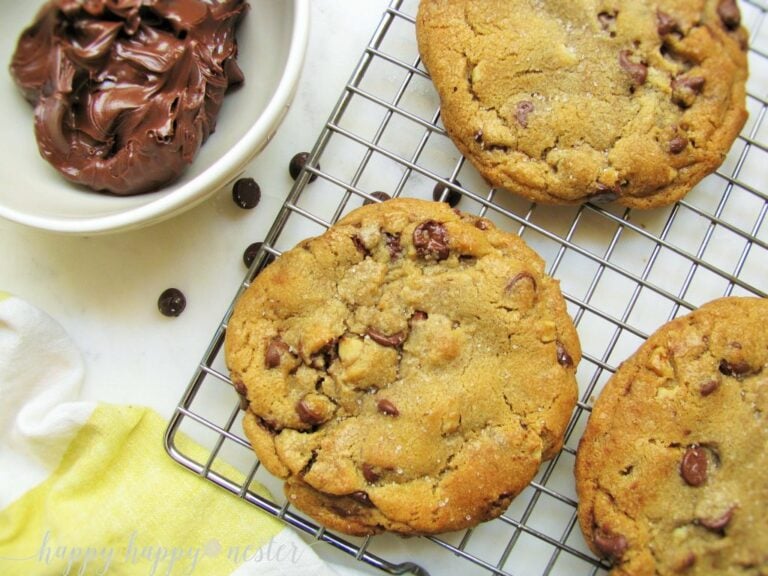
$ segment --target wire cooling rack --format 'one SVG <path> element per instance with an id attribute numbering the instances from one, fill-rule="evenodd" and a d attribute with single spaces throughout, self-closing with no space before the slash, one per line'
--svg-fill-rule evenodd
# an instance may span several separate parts
<path id="1" fill-rule="evenodd" d="M 548 207 L 532 204 L 489 187 L 457 151 L 441 126 L 437 96 L 419 59 L 413 31 L 417 0 L 392 0 L 318 139 L 306 166 L 286 200 L 239 291 L 238 296 L 269 261 L 304 238 L 319 234 L 362 202 L 375 200 L 374 192 L 432 199 L 435 184 L 443 184 L 443 200 L 452 191 L 460 209 L 489 218 L 502 228 L 518 233 L 547 260 L 549 273 L 559 279 L 582 342 L 584 357 L 577 374 L 581 396 L 567 430 L 565 446 L 556 458 L 544 465 L 535 479 L 500 518 L 456 534 L 406 539 L 387 534 L 363 539 L 344 537 L 320 527 L 286 503 L 280 482 L 261 469 L 241 431 L 242 411 L 224 366 L 222 345 L 231 308 L 227 311 L 176 410 L 165 439 L 169 454 L 187 468 L 310 536 L 390 574 L 603 575 L 608 567 L 591 555 L 578 530 L 573 470 L 576 449 L 594 398 L 615 369 L 661 324 L 714 298 L 729 295 L 765 295 L 768 288 L 768 176 L 768 123 L 765 119 L 768 102 L 768 6 L 764 0 L 741 1 L 743 21 L 750 31 L 748 100 L 749 120 L 721 168 L 674 207 L 638 212 L 611 206 Z M 207 452 L 194 456 L 180 448 L 178 433 L 190 433 Z M 268 487 L 273 497 L 256 488 L 256 484 Z"/>

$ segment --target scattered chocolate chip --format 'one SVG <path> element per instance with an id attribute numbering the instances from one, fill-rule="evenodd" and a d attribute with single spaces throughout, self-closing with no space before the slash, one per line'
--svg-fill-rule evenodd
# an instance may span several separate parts
<path id="1" fill-rule="evenodd" d="M 687 138 L 680 135 L 675 135 L 670 141 L 668 147 L 669 152 L 673 154 L 679 154 L 687 148 L 688 142 Z"/>
<path id="2" fill-rule="evenodd" d="M 353 499 L 359 503 L 367 506 L 371 506 L 372 504 L 369 497 L 367 493 L 363 491 L 357 491 L 350 494 L 349 496 Z"/>
<path id="3" fill-rule="evenodd" d="M 376 483 L 380 478 L 380 474 L 378 474 L 373 466 L 365 462 L 362 467 L 363 476 L 367 482 L 372 483 Z"/>
<path id="4" fill-rule="evenodd" d="M 594 531 L 594 544 L 602 556 L 614 560 L 620 560 L 628 548 L 628 543 L 626 539 L 623 535 L 613 533 L 609 531 L 599 528 Z"/>
<path id="5" fill-rule="evenodd" d="M 742 377 L 753 373 L 752 367 L 745 361 L 730 362 L 724 359 L 722 359 L 719 364 L 719 370 L 723 375 L 735 377 Z"/>
<path id="6" fill-rule="evenodd" d="M 428 319 L 428 315 L 426 312 L 419 310 L 415 310 L 410 319 L 412 321 L 410 322 L 424 321 Z"/>
<path id="7" fill-rule="evenodd" d="M 647 75 L 647 66 L 642 63 L 637 63 L 630 60 L 630 56 L 632 56 L 632 52 L 628 50 L 622 50 L 619 54 L 619 63 L 622 69 L 624 69 L 630 76 L 635 85 L 641 85 L 646 81 Z"/>
<path id="8" fill-rule="evenodd" d="M 481 145 L 483 144 L 483 139 L 484 135 L 482 130 L 480 129 L 475 132 L 474 137 L 475 142 Z"/>
<path id="9" fill-rule="evenodd" d="M 301 152 L 294 155 L 289 164 L 289 172 L 292 179 L 296 180 L 305 166 L 309 158 L 309 153 L 305 152 Z M 314 173 L 309 176 L 309 182 L 314 182 L 317 178 L 318 174 Z M 320 166 L 318 163 L 317 167 L 319 170 Z"/>
<path id="10" fill-rule="evenodd" d="M 391 196 L 385 192 L 381 191 L 373 191 L 370 195 L 378 200 L 382 202 L 391 199 Z M 363 203 L 363 205 L 369 205 L 374 203 L 374 201 L 366 198 Z"/>
<path id="11" fill-rule="evenodd" d="M 433 258 L 438 261 L 448 258 L 450 251 L 448 245 L 447 230 L 443 224 L 433 220 L 427 220 L 418 225 L 414 230 L 413 235 L 413 243 L 417 253 L 424 258 Z"/>
<path id="12" fill-rule="evenodd" d="M 529 101 L 525 100 L 518 103 L 516 107 L 515 113 L 515 117 L 518 123 L 524 128 L 528 128 L 528 116 L 533 112 L 535 108 L 533 103 Z"/>
<path id="13" fill-rule="evenodd" d="M 665 36 L 679 30 L 679 24 L 676 19 L 661 10 L 657 10 L 657 31 L 660 36 Z"/>
<path id="14" fill-rule="evenodd" d="M 720 517 L 714 518 L 703 518 L 698 520 L 698 523 L 704 527 L 712 531 L 719 532 L 723 531 L 731 521 L 735 510 L 735 506 L 732 506 L 724 513 Z"/>
<path id="15" fill-rule="evenodd" d="M 531 273 L 527 271 L 522 271 L 509 280 L 506 285 L 505 289 L 505 293 L 509 294 L 513 291 L 516 285 L 520 282 L 525 280 L 529 280 L 532 284 L 534 291 L 536 291 L 537 287 L 537 283 L 535 279 Z"/>
<path id="16" fill-rule="evenodd" d="M 266 368 L 271 369 L 279 366 L 281 362 L 281 357 L 282 353 L 287 352 L 289 348 L 287 344 L 276 337 L 269 342 L 265 355 L 265 364 Z"/>
<path id="17" fill-rule="evenodd" d="M 382 399 L 378 401 L 377 406 L 378 411 L 386 415 L 395 417 L 399 415 L 399 411 L 395 405 L 391 401 L 387 399 Z"/>
<path id="18" fill-rule="evenodd" d="M 475 222 L 475 227 L 481 230 L 485 231 L 489 229 L 490 228 L 490 224 L 487 220 L 482 218 L 478 218 Z"/>
<path id="19" fill-rule="evenodd" d="M 232 191 L 232 198 L 236 205 L 243 209 L 253 209 L 259 204 L 261 197 L 261 192 L 259 184 L 252 178 L 248 177 L 244 177 L 237 180 L 234 184 Z"/>
<path id="20" fill-rule="evenodd" d="M 719 380 L 712 379 L 705 382 L 700 386 L 700 394 L 705 397 L 711 394 L 719 388 L 720 384 Z"/>
<path id="21" fill-rule="evenodd" d="M 373 341 L 383 346 L 390 347 L 400 347 L 407 338 L 407 333 L 403 331 L 391 335 L 387 335 L 373 328 L 368 328 L 367 334 Z"/>
<path id="22" fill-rule="evenodd" d="M 161 293 L 157 303 L 159 311 L 165 316 L 170 317 L 178 317 L 184 310 L 186 306 L 186 299 L 183 293 L 178 288 L 168 288 Z"/>
<path id="23" fill-rule="evenodd" d="M 296 406 L 296 411 L 301 421 L 307 424 L 314 426 L 323 422 L 323 416 L 314 410 L 302 399 Z"/>
<path id="24" fill-rule="evenodd" d="M 400 237 L 396 235 L 391 234 L 384 232 L 384 236 L 386 245 L 390 253 L 391 260 L 394 260 L 402 254 L 402 247 L 400 241 Z"/>
<path id="25" fill-rule="evenodd" d="M 566 368 L 573 367 L 574 363 L 572 358 L 568 352 L 563 344 L 558 339 L 556 342 L 556 350 L 557 360 L 560 365 Z"/>
<path id="26" fill-rule="evenodd" d="M 680 465 L 680 473 L 685 482 L 690 486 L 695 487 L 701 486 L 707 480 L 707 472 L 708 462 L 706 450 L 698 445 L 693 445 L 687 448 Z"/>
<path id="27" fill-rule="evenodd" d="M 433 189 L 433 201 L 440 201 L 448 203 L 452 207 L 457 206 L 461 200 L 462 194 L 454 189 L 446 187 L 443 183 L 437 183 Z M 454 179 L 453 183 L 460 187 L 461 183 Z"/>
<path id="28" fill-rule="evenodd" d="M 740 26 L 741 20 L 741 13 L 735 0 L 720 0 L 717 8 L 717 12 L 724 25 L 730 30 L 735 30 Z"/>
<path id="29" fill-rule="evenodd" d="M 251 266 L 263 244 L 263 242 L 256 242 L 249 245 L 245 250 L 243 254 L 243 262 L 248 269 Z"/>

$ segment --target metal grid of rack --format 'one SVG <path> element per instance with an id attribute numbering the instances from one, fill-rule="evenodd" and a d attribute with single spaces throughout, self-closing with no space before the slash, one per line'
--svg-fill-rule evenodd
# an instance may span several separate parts
<path id="1" fill-rule="evenodd" d="M 318 234 L 365 201 L 375 201 L 374 192 L 432 199 L 436 183 L 460 194 L 458 208 L 491 219 L 500 227 L 518 233 L 548 262 L 548 272 L 559 279 L 582 342 L 584 356 L 577 372 L 581 396 L 567 430 L 565 446 L 557 457 L 543 466 L 533 482 L 499 519 L 459 533 L 405 540 L 389 535 L 360 539 L 341 536 L 320 527 L 290 506 L 282 496 L 281 483 L 262 470 L 241 430 L 242 411 L 224 366 L 222 345 L 231 308 L 226 313 L 177 408 L 165 438 L 170 456 L 197 474 L 312 537 L 390 574 L 592 575 L 605 573 L 608 567 L 593 556 L 582 539 L 578 526 L 572 469 L 577 446 L 593 400 L 620 362 L 661 324 L 712 299 L 728 295 L 766 296 L 768 285 L 768 123 L 768 4 L 763 0 L 741 1 L 743 20 L 750 32 L 748 99 L 749 121 L 720 169 L 675 206 L 649 211 L 586 204 L 572 208 L 538 206 L 489 187 L 455 149 L 441 125 L 438 98 L 418 57 L 413 27 L 417 0 L 392 0 L 318 139 L 305 168 L 287 198 L 238 292 L 238 296 L 271 259 L 306 237 Z M 178 440 L 181 433 L 193 435 L 207 453 L 191 455 Z M 258 487 L 267 486 L 274 498 Z"/>

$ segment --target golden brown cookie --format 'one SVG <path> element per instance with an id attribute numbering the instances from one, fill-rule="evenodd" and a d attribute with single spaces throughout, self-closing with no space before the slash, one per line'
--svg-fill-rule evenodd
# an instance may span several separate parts
<path id="1" fill-rule="evenodd" d="M 606 385 L 595 405 L 577 453 L 576 470 L 580 525 L 593 552 L 614 562 L 612 575 L 765 576 L 768 572 L 768 332 L 765 327 L 768 299 L 731 297 L 717 300 L 662 327 L 621 367 Z"/>
<path id="2" fill-rule="evenodd" d="M 321 236 L 302 242 L 264 269 L 238 301 L 227 327 L 226 358 L 235 386 L 246 392 L 249 405 L 243 426 L 259 458 L 269 471 L 285 480 L 288 500 L 328 527 L 359 536 L 387 530 L 410 534 L 452 531 L 498 516 L 533 478 L 541 462 L 556 455 L 576 399 L 575 369 L 580 359 L 579 342 L 557 282 L 545 274 L 543 261 L 517 236 L 497 229 L 490 221 L 454 211 L 447 204 L 410 199 L 397 199 L 356 209 Z"/>
<path id="3" fill-rule="evenodd" d="M 734 0 L 421 0 L 416 25 L 420 53 L 440 96 L 442 120 L 454 143 L 491 185 L 509 190 L 531 200 L 551 204 L 572 204 L 588 201 L 613 201 L 629 207 L 648 208 L 673 203 L 719 166 L 746 121 L 745 96 L 747 35 Z"/>

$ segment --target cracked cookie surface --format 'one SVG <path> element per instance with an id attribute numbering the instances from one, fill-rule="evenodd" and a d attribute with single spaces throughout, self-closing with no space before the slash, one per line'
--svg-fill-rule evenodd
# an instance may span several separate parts
<path id="1" fill-rule="evenodd" d="M 421 0 L 416 24 L 419 52 L 440 96 L 442 121 L 455 144 L 492 186 L 503 188 L 534 201 L 552 204 L 613 201 L 630 207 L 649 208 L 673 203 L 720 165 L 746 120 L 745 97 L 747 36 L 734 0 Z"/>
<path id="2" fill-rule="evenodd" d="M 284 479 L 288 500 L 323 524 L 349 534 L 364 535 L 388 530 L 408 534 L 437 533 L 464 528 L 500 515 L 536 473 L 541 462 L 554 456 L 562 445 L 564 431 L 576 401 L 575 371 L 581 355 L 579 343 L 557 281 L 544 274 L 544 262 L 516 235 L 499 230 L 489 220 L 455 212 L 447 204 L 410 199 L 397 199 L 356 209 L 321 236 L 301 242 L 263 270 L 237 302 L 226 331 L 226 357 L 234 385 L 248 396 L 244 428 L 259 459 L 270 472 Z"/>
<path id="3" fill-rule="evenodd" d="M 597 400 L 577 451 L 576 470 L 580 526 L 594 552 L 614 562 L 613 576 L 674 575 L 720 575 L 765 576 L 768 572 L 768 335 L 764 326 L 768 313 L 767 299 L 730 297 L 717 300 L 660 328 L 611 378 Z"/>

